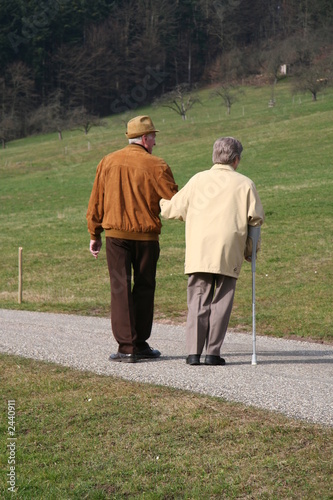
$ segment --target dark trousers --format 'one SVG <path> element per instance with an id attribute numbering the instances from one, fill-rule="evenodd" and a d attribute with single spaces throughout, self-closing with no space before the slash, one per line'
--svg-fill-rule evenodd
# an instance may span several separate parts
<path id="1" fill-rule="evenodd" d="M 147 341 L 150 336 L 153 322 L 155 288 L 156 284 L 156 268 L 160 250 L 158 241 L 137 241 L 106 237 L 106 253 L 111 285 L 111 323 L 113 335 L 119 346 L 118 351 L 125 354 L 132 354 L 148 347 Z M 133 287 L 132 284 L 132 269 L 133 271 Z"/>

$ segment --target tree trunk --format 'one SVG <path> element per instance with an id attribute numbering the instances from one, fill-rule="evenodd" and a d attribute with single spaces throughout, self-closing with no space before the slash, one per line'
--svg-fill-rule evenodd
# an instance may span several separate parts
<path id="1" fill-rule="evenodd" d="M 188 83 L 191 87 L 191 41 L 189 45 L 189 49 L 188 66 Z"/>

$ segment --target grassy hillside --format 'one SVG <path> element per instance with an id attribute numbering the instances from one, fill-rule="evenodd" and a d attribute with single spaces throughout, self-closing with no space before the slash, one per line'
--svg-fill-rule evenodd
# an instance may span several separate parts
<path id="1" fill-rule="evenodd" d="M 220 101 L 211 98 L 208 90 L 201 92 L 201 103 L 192 109 L 187 121 L 183 121 L 172 110 L 161 107 L 143 108 L 127 114 L 110 118 L 107 127 L 92 129 L 88 136 L 79 131 L 64 132 L 63 141 L 59 141 L 56 134 L 25 139 L 8 144 L 7 149 L 0 151 L 1 251 L 0 307 L 106 316 L 109 312 L 109 283 L 104 250 L 96 262 L 89 253 L 89 237 L 86 227 L 85 214 L 97 164 L 105 154 L 126 145 L 125 124 L 133 115 L 149 113 L 160 130 L 154 154 L 161 156 L 169 163 L 180 187 L 195 173 L 211 166 L 212 147 L 216 138 L 225 135 L 233 135 L 243 142 L 244 151 L 238 171 L 252 178 L 256 185 L 266 211 L 266 220 L 262 230 L 262 248 L 257 267 L 257 330 L 258 334 L 301 337 L 332 341 L 332 197 L 333 91 L 320 95 L 317 102 L 311 102 L 311 95 L 292 97 L 287 84 L 278 84 L 276 91 L 276 107 L 268 108 L 271 91 L 269 87 L 247 88 L 228 116 Z M 184 251 L 184 225 L 180 222 L 163 222 L 156 299 L 156 319 L 184 320 L 186 311 L 186 277 L 183 273 Z M 235 303 L 230 327 L 251 330 L 251 267 L 245 262 L 236 291 Z M 23 304 L 17 304 L 18 246 L 23 247 Z"/>

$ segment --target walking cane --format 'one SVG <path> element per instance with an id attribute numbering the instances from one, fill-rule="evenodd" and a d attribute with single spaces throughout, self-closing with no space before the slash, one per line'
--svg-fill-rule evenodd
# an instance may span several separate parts
<path id="1" fill-rule="evenodd" d="M 256 261 L 256 257 L 257 245 L 260 238 L 260 230 L 261 230 L 260 226 L 252 226 L 248 225 L 248 235 L 252 240 L 252 255 L 251 259 L 252 277 L 252 328 L 253 344 L 252 365 L 257 365 L 256 352 L 256 328 L 255 305 L 255 281 Z"/>

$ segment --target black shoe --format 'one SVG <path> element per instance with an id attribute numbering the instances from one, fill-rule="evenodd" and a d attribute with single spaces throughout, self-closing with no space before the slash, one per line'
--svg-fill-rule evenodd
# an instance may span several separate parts
<path id="1" fill-rule="evenodd" d="M 155 359 L 160 357 L 161 356 L 161 352 L 160 351 L 156 349 L 153 349 L 149 346 L 143 350 L 137 352 L 136 354 L 136 358 L 139 359 Z"/>
<path id="2" fill-rule="evenodd" d="M 205 360 L 205 365 L 216 366 L 220 365 L 221 366 L 226 364 L 225 359 L 220 357 L 221 356 L 210 355 L 206 355 Z"/>
<path id="3" fill-rule="evenodd" d="M 189 355 L 186 359 L 186 364 L 193 365 L 200 365 L 200 355 Z"/>
<path id="4" fill-rule="evenodd" d="M 133 354 L 126 354 L 118 352 L 114 354 L 112 354 L 110 355 L 109 360 L 115 362 L 134 363 L 135 363 L 137 359 L 135 355 Z"/>

